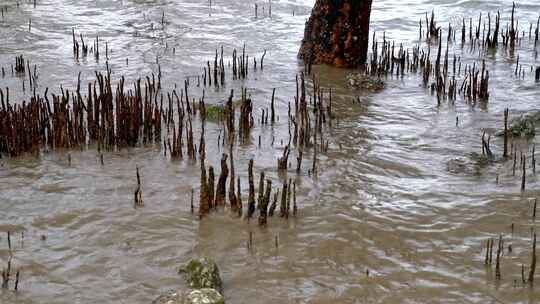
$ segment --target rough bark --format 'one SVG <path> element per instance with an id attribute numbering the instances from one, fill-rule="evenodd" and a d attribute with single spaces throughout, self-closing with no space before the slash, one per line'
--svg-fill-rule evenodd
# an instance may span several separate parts
<path id="1" fill-rule="evenodd" d="M 306 62 L 310 62 L 314 64 L 328 64 L 343 67 L 356 67 L 365 63 L 367 56 L 369 37 L 369 24 L 372 0 L 317 0 L 310 17 L 306 24 L 304 38 L 298 56 Z"/>

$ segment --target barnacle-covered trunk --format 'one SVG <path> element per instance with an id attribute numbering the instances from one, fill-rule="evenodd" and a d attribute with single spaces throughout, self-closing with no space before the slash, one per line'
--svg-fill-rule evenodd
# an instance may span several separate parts
<path id="1" fill-rule="evenodd" d="M 304 37 L 298 56 L 306 62 L 310 62 L 314 64 L 328 64 L 343 67 L 356 67 L 365 63 L 367 55 L 369 36 L 369 24 L 372 0 L 317 0 L 310 17 L 306 24 Z"/>

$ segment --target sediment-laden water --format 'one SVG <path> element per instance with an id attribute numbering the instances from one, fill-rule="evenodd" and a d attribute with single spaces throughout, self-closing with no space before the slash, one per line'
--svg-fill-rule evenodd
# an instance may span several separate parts
<path id="1" fill-rule="evenodd" d="M 420 73 L 386 78 L 386 89 L 376 93 L 353 90 L 346 85 L 348 70 L 314 66 L 322 86 L 333 89 L 334 124 L 328 131 L 329 151 L 319 155 L 318 177 L 287 172 L 297 182 L 299 213 L 295 219 L 270 218 L 266 229 L 231 216 L 227 211 L 213 213 L 201 220 L 190 212 L 191 189 L 198 191 L 200 167 L 187 161 L 171 161 L 156 144 L 104 153 L 104 166 L 95 147 L 0 159 L 0 268 L 10 259 L 6 231 L 11 231 L 12 269 L 20 269 L 19 291 L 0 289 L 0 303 L 148 303 L 167 290 L 186 287 L 176 268 L 193 256 L 210 256 L 218 262 L 224 283 L 224 294 L 228 303 L 533 303 L 540 300 L 539 286 L 522 286 L 521 265 L 527 273 L 531 258 L 532 232 L 537 225 L 532 216 L 532 199 L 539 195 L 537 178 L 528 167 L 525 192 L 520 191 L 521 171 L 512 175 L 512 161 L 480 162 L 482 131 L 494 134 L 503 127 L 503 110 L 509 108 L 511 118 L 540 107 L 540 88 L 529 68 L 539 65 L 534 53 L 534 41 L 528 40 L 529 22 L 535 25 L 540 11 L 540 4 L 530 1 L 517 2 L 516 13 L 524 37 L 513 54 L 500 49 L 484 56 L 491 77 L 489 102 L 466 102 L 462 97 L 441 103 L 423 86 Z M 259 2 L 258 18 L 254 18 L 254 1 L 220 0 L 209 2 L 201 0 L 137 1 L 84 1 L 52 0 L 24 1 L 3 0 L 4 16 L 0 21 L 0 65 L 7 70 L 0 87 L 10 87 L 10 100 L 15 103 L 31 98 L 27 82 L 23 93 L 21 78 L 10 74 L 17 55 L 22 55 L 38 68 L 37 91 L 60 92 L 60 87 L 74 89 L 80 71 L 82 84 L 95 80 L 94 70 L 105 71 L 105 58 L 97 62 L 92 56 L 78 61 L 73 58 L 72 29 L 82 34 L 90 45 L 97 34 L 109 47 L 108 63 L 116 80 L 123 74 L 128 84 L 161 68 L 163 90 L 182 87 L 187 76 L 200 75 L 207 60 L 213 60 L 216 49 L 223 47 L 227 58 L 245 43 L 247 53 L 259 59 L 267 49 L 263 71 L 251 72 L 246 80 L 227 80 L 226 88 L 205 90 L 207 104 L 224 103 L 231 88 L 246 87 L 253 98 L 255 121 L 268 106 L 275 87 L 279 121 L 274 127 L 257 124 L 251 133 L 253 144 L 235 147 L 236 172 L 246 184 L 248 159 L 255 159 L 256 180 L 261 169 L 278 184 L 276 161 L 288 139 L 287 111 L 289 102 L 294 103 L 296 75 L 305 69 L 295 56 L 314 0 L 273 0 L 270 19 L 268 1 Z M 476 22 L 480 13 L 501 11 L 501 28 L 510 19 L 511 1 L 402 1 L 374 0 L 371 30 L 409 48 L 418 43 L 418 21 L 434 9 L 439 25 L 446 29 L 450 21 L 460 31 L 462 18 Z M 485 242 L 502 234 L 506 244 L 501 260 L 501 280 L 496 280 L 494 267 L 484 266 Z M 216 142 L 222 125 L 207 121 L 207 162 L 218 169 L 222 150 Z M 145 208 L 132 208 L 136 165 L 141 170 Z M 481 62 L 478 53 L 456 43 L 449 49 L 464 62 Z M 491 136 L 491 148 L 497 156 L 502 155 L 503 137 Z M 535 140 L 513 142 L 528 157 Z M 525 76 L 516 77 L 514 71 L 518 54 Z M 252 249 L 246 249 L 250 231 L 253 235 Z M 194 89 L 194 96 L 200 96 L 201 89 Z M 244 183 L 243 202 L 248 197 Z M 255 144 L 261 135 L 261 147 Z"/>

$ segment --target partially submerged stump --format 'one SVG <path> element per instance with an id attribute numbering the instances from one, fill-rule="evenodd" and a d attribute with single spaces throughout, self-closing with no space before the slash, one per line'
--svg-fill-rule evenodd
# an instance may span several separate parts
<path id="1" fill-rule="evenodd" d="M 382 90 L 385 86 L 384 82 L 378 77 L 373 76 L 362 73 L 355 72 L 351 73 L 347 76 L 347 82 L 348 86 L 354 89 L 367 91 L 372 92 L 376 92 Z"/>
<path id="2" fill-rule="evenodd" d="M 511 125 L 509 129 L 510 133 L 513 137 L 531 137 L 535 136 L 535 125 L 540 123 L 540 111 L 533 111 L 533 112 L 523 115 L 516 119 L 512 120 Z"/>
<path id="3" fill-rule="evenodd" d="M 190 260 L 187 264 L 179 269 L 179 274 L 184 274 L 186 279 L 188 283 L 191 288 L 199 289 L 204 288 L 212 288 L 222 292 L 222 282 L 220 277 L 219 270 L 217 264 L 213 261 L 204 257 L 199 259 L 194 259 Z"/>
<path id="4" fill-rule="evenodd" d="M 187 295 L 186 300 L 183 304 L 225 304 L 224 298 L 217 290 L 208 288 L 202 288 L 204 289 L 194 290 Z"/>
<path id="5" fill-rule="evenodd" d="M 369 24 L 372 0 L 317 0 L 305 28 L 304 38 L 299 53 L 299 57 L 308 63 L 321 64 L 328 64 L 343 67 L 356 67 L 365 63 L 367 58 L 368 45 L 369 39 Z"/>
<path id="6" fill-rule="evenodd" d="M 180 291 L 172 292 L 168 294 L 161 296 L 152 302 L 152 304 L 225 304 L 224 298 L 217 290 L 209 288 L 200 289 L 192 290 L 185 292 Z"/>
<path id="7" fill-rule="evenodd" d="M 178 272 L 184 275 L 187 282 L 192 289 L 175 291 L 161 296 L 154 300 L 151 304 L 225 304 L 225 300 L 221 293 L 222 291 L 222 282 L 220 276 L 218 267 L 216 263 L 210 259 L 207 258 L 191 259 L 187 264 L 181 267 Z"/>

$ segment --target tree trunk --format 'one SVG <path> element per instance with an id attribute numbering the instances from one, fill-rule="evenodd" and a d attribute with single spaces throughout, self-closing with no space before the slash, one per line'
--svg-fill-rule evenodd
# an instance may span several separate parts
<path id="1" fill-rule="evenodd" d="M 328 64 L 343 67 L 356 67 L 366 62 L 369 38 L 369 24 L 372 0 L 316 0 L 311 16 L 306 24 L 304 38 L 298 56 L 306 62 L 310 62 L 314 64 Z"/>

